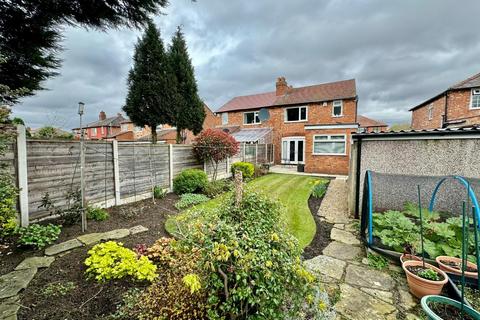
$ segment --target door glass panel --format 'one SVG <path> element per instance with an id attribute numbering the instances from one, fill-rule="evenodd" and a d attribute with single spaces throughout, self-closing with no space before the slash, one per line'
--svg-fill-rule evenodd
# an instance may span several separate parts
<path id="1" fill-rule="evenodd" d="M 298 160 L 299 162 L 303 162 L 304 161 L 303 159 L 303 155 L 304 141 L 298 141 L 298 151 L 297 149 L 298 156 Z"/>
<path id="2" fill-rule="evenodd" d="M 287 141 L 283 141 L 282 146 L 282 161 L 287 161 L 288 159 L 288 143 Z"/>
<path id="3" fill-rule="evenodd" d="M 289 160 L 291 161 L 295 161 L 295 141 L 290 141 Z"/>

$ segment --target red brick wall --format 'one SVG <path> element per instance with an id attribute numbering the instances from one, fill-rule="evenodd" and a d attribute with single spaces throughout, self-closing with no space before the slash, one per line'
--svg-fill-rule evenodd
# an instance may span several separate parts
<path id="1" fill-rule="evenodd" d="M 220 125 L 221 125 L 221 119 L 218 115 L 216 116 L 208 107 L 204 107 L 206 115 L 203 125 L 203 129 L 212 129 Z"/>
<path id="2" fill-rule="evenodd" d="M 322 103 L 318 104 L 308 104 L 307 121 L 301 122 L 286 122 L 284 117 L 285 107 L 274 107 L 268 108 L 270 115 L 270 119 L 260 124 L 243 125 L 243 113 L 252 110 L 242 111 L 228 112 L 228 125 L 238 125 L 243 128 L 253 128 L 268 127 L 273 128 L 273 141 L 275 152 L 275 163 L 279 164 L 281 161 L 281 141 L 283 137 L 304 136 L 307 142 L 307 136 L 312 134 L 305 129 L 305 125 L 310 124 L 333 124 L 356 123 L 357 105 L 354 99 L 343 100 L 343 117 L 332 117 L 332 102 L 328 102 L 326 107 Z M 334 156 L 321 159 L 328 160 L 320 165 L 315 166 L 309 163 L 311 160 L 316 161 L 320 159 L 319 157 L 308 157 L 308 151 L 313 149 L 310 140 L 310 147 L 306 141 L 306 153 L 305 160 L 307 172 L 315 172 L 345 174 L 348 173 L 348 155 L 343 157 Z M 345 164 L 333 165 L 332 163 L 328 169 L 326 163 L 327 162 L 334 162 L 338 160 Z M 346 132 L 343 128 L 340 132 Z M 320 169 L 325 168 L 325 172 Z M 219 115 L 220 120 L 222 115 Z"/>
<path id="3" fill-rule="evenodd" d="M 480 109 L 470 109 L 471 89 L 465 90 L 457 90 L 448 92 L 447 122 L 458 120 L 466 120 L 462 125 L 475 124 L 480 124 Z M 445 96 L 441 96 L 431 103 L 421 107 L 412 112 L 412 128 L 417 130 L 420 129 L 433 129 L 442 127 L 442 117 L 445 113 Z M 433 119 L 428 121 L 428 107 L 433 104 Z"/>
<path id="4" fill-rule="evenodd" d="M 351 134 L 356 132 L 356 129 L 330 129 L 326 130 L 306 130 L 305 148 L 305 172 L 311 172 L 309 173 L 319 172 L 327 174 L 335 174 L 348 175 L 349 169 L 349 163 L 351 143 Z M 346 134 L 346 155 L 317 155 L 313 154 L 313 137 L 316 135 L 325 135 L 328 134 Z"/>

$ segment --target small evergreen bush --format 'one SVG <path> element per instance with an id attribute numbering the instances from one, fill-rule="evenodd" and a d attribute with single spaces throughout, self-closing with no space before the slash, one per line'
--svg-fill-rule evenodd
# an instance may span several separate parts
<path id="1" fill-rule="evenodd" d="M 87 219 L 91 220 L 100 221 L 104 221 L 108 219 L 109 218 L 109 214 L 108 213 L 105 209 L 92 207 L 88 207 L 87 210 Z"/>
<path id="2" fill-rule="evenodd" d="M 325 195 L 327 188 L 327 184 L 322 182 L 320 182 L 315 184 L 312 190 L 312 194 L 311 192 L 312 197 L 317 198 L 321 198 Z"/>
<path id="3" fill-rule="evenodd" d="M 167 189 L 164 189 L 160 186 L 155 186 L 153 191 L 155 200 L 156 199 L 162 199 L 166 196 L 167 192 Z"/>
<path id="4" fill-rule="evenodd" d="M 28 246 L 32 246 L 38 249 L 41 249 L 57 240 L 61 232 L 61 226 L 52 224 L 44 225 L 36 224 L 32 224 L 27 227 L 23 227 L 18 229 L 19 238 L 18 241 L 19 244 Z"/>
<path id="5" fill-rule="evenodd" d="M 181 195 L 181 199 L 175 205 L 176 208 L 180 210 L 206 201 L 210 200 L 210 198 L 203 194 L 198 194 L 186 193 Z"/>
<path id="6" fill-rule="evenodd" d="M 118 243 L 114 241 L 107 242 L 98 244 L 88 251 L 89 256 L 85 261 L 85 265 L 88 267 L 86 271 L 87 276 L 101 282 L 114 279 L 120 279 L 129 276 L 141 281 L 143 280 L 152 281 L 157 277 L 156 271 L 157 267 L 145 256 L 138 257 L 134 251 L 124 247 L 122 243 Z"/>
<path id="7" fill-rule="evenodd" d="M 253 164 L 248 162 L 236 162 L 231 165 L 231 169 L 232 175 L 234 175 L 236 171 L 241 171 L 244 179 L 250 179 L 254 176 L 255 169 Z"/>
<path id="8" fill-rule="evenodd" d="M 233 189 L 233 185 L 231 180 L 224 179 L 222 180 L 218 180 L 209 182 L 205 187 L 204 190 L 204 194 L 211 198 L 214 198 L 219 195 L 225 192 L 229 191 Z"/>
<path id="9" fill-rule="evenodd" d="M 186 169 L 181 172 L 173 181 L 173 188 L 175 193 L 179 194 L 200 192 L 204 189 L 208 182 L 207 174 L 203 171 L 198 169 Z"/>

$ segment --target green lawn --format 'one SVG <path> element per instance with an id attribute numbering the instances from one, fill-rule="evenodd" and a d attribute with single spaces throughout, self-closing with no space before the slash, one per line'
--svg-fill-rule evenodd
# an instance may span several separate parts
<path id="1" fill-rule="evenodd" d="M 316 225 L 308 206 L 308 200 L 315 181 L 325 180 L 317 177 L 281 174 L 269 174 L 252 181 L 247 184 L 254 189 L 265 193 L 280 201 L 285 208 L 285 218 L 287 225 L 287 230 L 299 240 L 299 243 L 302 248 L 306 247 L 312 240 L 316 231 Z M 213 208 L 221 202 L 222 196 L 204 203 L 197 205 L 194 209 L 201 209 Z M 171 233 L 175 231 L 175 225 L 174 216 L 167 221 L 166 226 L 167 231 Z"/>

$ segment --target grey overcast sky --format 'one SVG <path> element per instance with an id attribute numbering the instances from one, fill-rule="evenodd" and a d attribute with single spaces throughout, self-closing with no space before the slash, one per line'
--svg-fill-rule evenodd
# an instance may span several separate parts
<path id="1" fill-rule="evenodd" d="M 208 0 L 171 0 L 163 15 L 154 18 L 167 45 L 177 25 L 183 25 L 195 71 L 201 97 L 214 111 L 234 96 L 274 90 L 276 77 L 283 76 L 295 87 L 352 78 L 356 78 L 360 114 L 393 123 L 410 122 L 409 108 L 454 84 L 480 71 L 480 49 L 479 0 L 399 0 L 395 1 L 375 0 L 297 0 L 293 1 L 273 0 L 242 1 Z M 134 45 L 141 32 L 137 30 L 122 29 L 103 32 L 67 27 L 64 33 L 61 74 L 45 83 L 46 90 L 26 99 L 14 108 L 14 114 L 23 118 L 33 129 L 47 124 L 71 129 L 78 124 L 77 101 L 85 101 L 87 110 L 86 121 L 96 120 L 101 109 L 109 116 L 121 111 L 126 95 L 126 77 L 131 65 Z"/>

